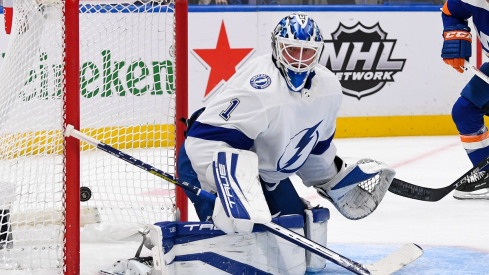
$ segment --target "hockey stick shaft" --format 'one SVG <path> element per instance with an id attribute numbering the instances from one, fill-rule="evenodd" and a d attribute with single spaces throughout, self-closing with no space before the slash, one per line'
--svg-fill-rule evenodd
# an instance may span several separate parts
<path id="1" fill-rule="evenodd" d="M 191 185 L 186 182 L 182 182 L 176 179 L 171 175 L 165 172 L 127 154 L 109 145 L 103 143 L 75 129 L 72 125 L 68 125 L 65 132 L 66 137 L 73 137 L 81 141 L 83 141 L 99 149 L 155 175 L 165 180 L 189 191 L 205 199 L 212 200 L 216 199 L 215 195 L 212 194 L 195 186 Z M 363 265 L 343 256 L 292 231 L 271 222 L 264 224 L 257 224 L 257 226 L 283 238 L 307 250 L 320 256 L 357 274 L 371 274 L 371 272 Z"/>
<path id="2" fill-rule="evenodd" d="M 109 145 L 103 143 L 79 131 L 74 129 L 73 125 L 68 125 L 65 132 L 65 136 L 67 137 L 71 136 L 79 140 L 89 144 L 120 159 L 121 159 L 146 171 L 159 177 L 167 181 L 183 188 L 199 196 L 209 200 L 216 200 L 214 195 L 203 190 L 186 182 L 182 182 L 177 180 L 171 175 L 165 172 L 127 154 Z"/>
<path id="3" fill-rule="evenodd" d="M 477 68 L 467 61 L 465 61 L 464 66 L 464 68 L 463 68 L 465 71 L 470 70 L 481 79 L 487 83 L 489 84 L 489 76 L 488 76 L 482 72 Z"/>
<path id="4" fill-rule="evenodd" d="M 345 268 L 356 274 L 372 274 L 364 265 L 343 256 L 319 244 L 300 235 L 295 232 L 271 222 L 264 224 L 257 224 L 258 226 L 299 246 L 334 263 Z"/>
<path id="5" fill-rule="evenodd" d="M 470 176 L 478 172 L 488 165 L 489 165 L 489 155 L 488 157 L 469 170 L 463 175 L 451 184 L 445 187 L 440 188 L 436 189 L 415 185 L 395 178 L 392 182 L 388 190 L 393 193 L 402 196 L 413 199 L 424 201 L 429 201 L 433 202 L 438 201 L 455 189 L 465 184 Z"/>

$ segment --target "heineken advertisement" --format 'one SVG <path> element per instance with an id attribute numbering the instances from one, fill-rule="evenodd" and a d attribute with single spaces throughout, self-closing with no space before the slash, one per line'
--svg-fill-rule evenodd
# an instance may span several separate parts
<path id="1" fill-rule="evenodd" d="M 175 93 L 175 84 L 173 30 L 155 19 L 156 14 L 107 13 L 109 14 L 85 14 L 80 16 L 80 54 L 79 69 L 81 109 L 81 125 L 86 128 L 101 129 L 105 127 L 125 128 L 134 125 L 152 125 L 152 127 L 163 127 L 174 122 L 174 103 L 171 99 Z M 14 54 L 24 55 L 23 59 L 9 59 L 7 48 L 11 47 L 7 42 L 18 34 L 7 35 L 0 29 L 0 66 L 17 72 L 8 83 L 0 83 L 15 95 L 15 102 L 8 111 L 8 117 L 25 122 L 15 131 L 34 133 L 49 130 L 59 123 L 53 120 L 62 117 L 55 114 L 62 109 L 63 83 L 65 76 L 63 61 L 63 43 L 59 22 L 48 18 L 35 32 L 29 33 L 30 37 L 28 44 L 39 49 L 36 53 L 26 55 L 28 47 L 13 50 Z M 33 123 L 29 122 L 31 117 L 40 115 L 35 113 L 35 109 L 43 109 L 45 118 Z M 118 28 L 112 26 L 124 26 Z"/>
<path id="2" fill-rule="evenodd" d="M 325 66 L 335 74 L 341 82 L 344 95 L 340 117 L 402 116 L 425 115 L 449 115 L 453 104 L 464 85 L 470 78 L 470 74 L 454 74 L 442 61 L 439 55 L 443 40 L 439 38 L 443 28 L 439 25 L 439 9 L 407 12 L 389 11 L 322 11 L 318 8 L 307 12 L 321 25 L 325 46 L 320 64 Z M 155 24 L 136 15 L 132 16 L 121 14 L 95 14 L 93 21 L 124 20 L 127 29 L 123 33 L 107 31 L 102 27 L 92 32 L 81 27 L 81 37 L 92 36 L 94 40 L 84 41 L 80 44 L 82 51 L 80 66 L 80 92 L 82 99 L 90 101 L 96 98 L 106 100 L 149 96 L 153 98 L 168 96 L 175 92 L 174 75 L 171 53 L 171 45 L 157 46 L 153 43 L 144 43 L 144 47 L 136 46 L 149 37 L 162 37 L 156 34 Z M 259 55 L 270 54 L 270 31 L 284 15 L 290 13 L 277 7 L 277 11 L 244 12 L 239 10 L 224 12 L 209 11 L 203 12 L 190 11 L 188 40 L 189 114 L 204 106 L 237 70 Z M 62 78 L 59 58 L 48 49 L 39 54 L 37 64 L 31 65 L 30 74 L 19 96 L 26 102 L 59 97 L 59 84 Z M 400 21 L 424 22 L 424 32 L 420 33 L 396 23 Z M 9 36 L 0 29 L 0 54 L 6 52 Z M 114 43 L 120 40 L 124 34 L 124 43 Z M 5 59 L 0 55 L 0 66 Z M 87 20 L 84 15 L 80 20 Z"/>
<path id="3" fill-rule="evenodd" d="M 172 94 L 175 92 L 173 63 L 169 60 L 157 61 L 146 61 L 140 60 L 136 61 L 118 60 L 112 60 L 111 50 L 103 50 L 100 54 L 102 57 L 103 62 L 99 64 L 92 61 L 87 61 L 82 64 L 80 70 L 80 92 L 83 97 L 88 99 L 98 96 L 103 97 L 136 95 L 134 96 Z M 35 98 L 46 100 L 60 98 L 61 94 L 62 68 L 61 64 L 49 64 L 49 58 L 47 53 L 43 52 L 40 56 L 38 67 L 30 70 L 28 80 L 23 84 L 30 89 L 23 89 L 19 95 L 23 101 L 29 101 Z M 6 54 L 2 53 L 2 57 Z"/>

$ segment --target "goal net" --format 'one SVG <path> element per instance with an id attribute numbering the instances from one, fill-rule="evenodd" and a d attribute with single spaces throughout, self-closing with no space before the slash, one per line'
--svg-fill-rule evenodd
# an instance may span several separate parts
<path id="1" fill-rule="evenodd" d="M 177 219 L 179 211 L 186 211 L 186 199 L 177 200 L 174 185 L 82 142 L 75 152 L 67 149 L 67 144 L 78 144 L 63 138 L 63 131 L 69 122 L 83 132 L 122 151 L 171 174 L 175 174 L 175 161 L 180 135 L 178 115 L 186 116 L 185 89 L 176 89 L 177 70 L 187 69 L 175 65 L 175 58 L 179 53 L 175 36 L 175 11 L 180 7 L 172 2 L 71 1 L 72 7 L 64 0 L 13 0 L 13 22 L 7 50 L 0 69 L 0 269 L 48 270 L 69 271 L 77 268 L 76 259 L 67 268 L 67 263 L 79 253 L 79 239 L 93 241 L 119 241 L 135 233 L 146 224 Z M 81 232 L 73 228 L 70 219 L 79 211 Z M 68 69 L 70 65 L 76 69 L 75 74 Z M 68 96 L 71 89 L 73 95 L 73 86 L 75 97 Z M 109 232 L 98 231 L 109 228 Z"/>

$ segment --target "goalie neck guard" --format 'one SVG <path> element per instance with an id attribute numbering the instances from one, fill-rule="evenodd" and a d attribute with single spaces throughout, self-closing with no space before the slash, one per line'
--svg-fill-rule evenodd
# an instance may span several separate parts
<path id="1" fill-rule="evenodd" d="M 323 39 L 318 26 L 314 20 L 305 14 L 298 12 L 283 18 L 272 33 L 272 53 L 276 63 L 277 67 L 281 70 L 284 77 L 290 90 L 294 92 L 300 92 L 304 86 L 311 72 L 313 72 L 321 56 L 323 49 Z"/>

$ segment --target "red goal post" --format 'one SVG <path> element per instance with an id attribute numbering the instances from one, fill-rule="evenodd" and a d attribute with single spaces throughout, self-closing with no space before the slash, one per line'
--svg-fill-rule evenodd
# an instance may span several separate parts
<path id="1" fill-rule="evenodd" d="M 187 101 L 187 17 L 188 9 L 186 0 L 177 0 L 173 2 L 143 1 L 13 0 L 13 23 L 6 55 L 0 71 L 0 208 L 9 210 L 8 222 L 13 239 L 0 240 L 0 269 L 53 270 L 71 274 L 80 274 L 80 248 L 83 244 L 80 228 L 107 223 L 120 228 L 119 224 L 135 224 L 129 233 L 145 224 L 177 219 L 188 220 L 187 198 L 183 191 L 146 172 L 105 154 L 72 138 L 63 138 L 63 131 L 68 124 L 175 176 L 178 150 L 184 139 L 183 133 L 185 126 L 179 119 L 188 116 Z M 80 186 L 91 192 L 83 194 L 84 200 L 80 203 Z M 5 215 L 0 217 L 1 225 L 5 224 Z"/>

